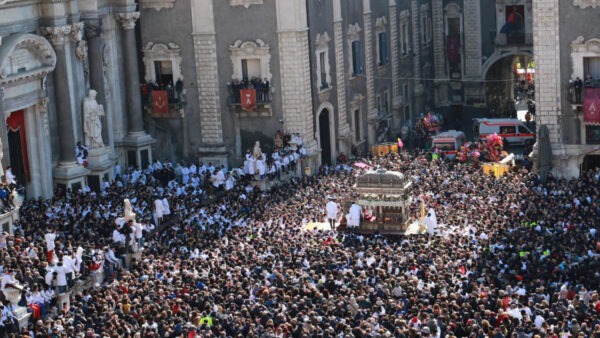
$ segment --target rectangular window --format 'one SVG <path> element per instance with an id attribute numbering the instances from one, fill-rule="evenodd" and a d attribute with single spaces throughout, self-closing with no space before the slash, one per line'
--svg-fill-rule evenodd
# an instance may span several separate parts
<path id="1" fill-rule="evenodd" d="M 424 15 L 422 15 L 421 18 L 421 24 L 420 29 L 421 41 L 422 45 L 426 45 L 427 44 L 426 31 L 427 17 Z"/>
<path id="2" fill-rule="evenodd" d="M 378 34 L 379 55 L 379 65 L 383 65 L 388 63 L 389 58 L 388 57 L 387 36 L 386 32 L 382 32 Z"/>
<path id="3" fill-rule="evenodd" d="M 389 93 L 386 89 L 383 94 L 383 110 L 386 115 L 389 113 Z"/>
<path id="4" fill-rule="evenodd" d="M 588 74 L 594 80 L 587 80 L 585 84 L 586 87 L 598 87 L 599 83 L 598 79 L 600 79 L 600 57 L 586 57 L 583 59 L 584 67 L 584 74 L 582 74 L 582 79 L 585 80 L 588 78 Z"/>
<path id="5" fill-rule="evenodd" d="M 354 115 L 354 124 L 355 138 L 355 142 L 357 142 L 357 143 L 361 141 L 360 124 L 360 114 L 359 110 L 355 110 Z"/>
<path id="6" fill-rule="evenodd" d="M 432 41 L 432 21 L 430 16 L 427 16 L 426 25 L 426 34 L 427 42 L 429 45 Z"/>
<path id="7" fill-rule="evenodd" d="M 400 46 L 401 54 L 403 55 L 407 55 L 409 51 L 409 46 L 408 27 L 408 23 L 403 21 L 400 25 Z"/>
<path id="8" fill-rule="evenodd" d="M 516 128 L 515 126 L 505 126 L 500 128 L 500 134 L 504 135 L 507 134 L 515 134 Z"/>
<path id="9" fill-rule="evenodd" d="M 383 110 L 380 109 L 382 108 L 381 95 L 376 95 L 376 108 L 378 113 L 379 113 Z"/>
<path id="10" fill-rule="evenodd" d="M 241 60 L 242 64 L 242 79 L 250 81 L 251 80 L 255 78 L 261 78 L 261 73 L 260 60 L 258 59 L 243 59 Z"/>
<path id="11" fill-rule="evenodd" d="M 327 78 L 326 69 L 326 54 L 324 51 L 319 53 L 320 76 L 320 89 L 323 89 L 328 88 Z"/>
<path id="12" fill-rule="evenodd" d="M 407 105 L 405 106 L 404 107 L 404 120 L 406 121 L 410 121 L 410 107 L 411 106 Z"/>
<path id="13" fill-rule="evenodd" d="M 361 48 L 360 41 L 353 41 L 352 44 L 352 58 L 353 74 L 360 74 L 362 73 L 361 60 Z"/>
<path id="14" fill-rule="evenodd" d="M 449 74 L 451 79 L 461 79 L 462 77 L 461 35 L 460 18 L 449 17 L 447 20 L 447 28 L 448 30 L 446 40 L 447 45 L 446 47 L 447 51 L 448 67 Z"/>
<path id="15" fill-rule="evenodd" d="M 154 61 L 155 69 L 155 79 L 158 84 L 165 86 L 170 83 L 173 84 L 173 78 L 172 61 Z"/>

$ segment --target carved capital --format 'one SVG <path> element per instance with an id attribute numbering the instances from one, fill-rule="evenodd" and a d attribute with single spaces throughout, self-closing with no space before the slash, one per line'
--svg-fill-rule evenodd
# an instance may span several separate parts
<path id="1" fill-rule="evenodd" d="M 138 20 L 140 16 L 140 12 L 129 12 L 125 13 L 118 13 L 117 15 L 117 19 L 121 24 L 123 28 L 124 29 L 128 30 L 129 29 L 134 29 L 136 21 Z"/>
<path id="2" fill-rule="evenodd" d="M 72 24 L 72 26 L 70 34 L 70 38 L 71 42 L 77 42 L 81 41 L 83 37 L 84 27 L 84 23 L 82 22 L 79 22 Z"/>
<path id="3" fill-rule="evenodd" d="M 84 30 L 86 38 L 87 39 L 94 39 L 92 38 L 100 37 L 102 33 L 102 21 L 99 19 L 96 19 L 92 20 L 87 20 L 85 23 Z"/>
<path id="4" fill-rule="evenodd" d="M 52 44 L 54 46 L 64 45 L 67 40 L 67 38 L 71 32 L 72 28 L 71 24 L 66 26 L 42 27 L 40 29 L 41 34 L 45 36 Z"/>

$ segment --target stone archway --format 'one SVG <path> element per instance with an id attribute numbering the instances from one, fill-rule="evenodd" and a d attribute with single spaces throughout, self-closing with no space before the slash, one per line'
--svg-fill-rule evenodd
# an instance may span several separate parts
<path id="1" fill-rule="evenodd" d="M 316 121 L 316 131 L 315 135 L 318 140 L 319 147 L 321 150 L 321 164 L 328 163 L 331 165 L 335 163 L 336 154 L 335 129 L 334 108 L 332 104 L 328 102 L 323 102 L 317 110 Z"/>
<path id="2" fill-rule="evenodd" d="M 521 75 L 515 73 L 515 64 L 522 64 L 523 68 L 534 58 L 530 52 L 517 50 L 513 51 L 497 51 L 483 64 L 482 74 L 485 85 L 485 95 L 487 107 L 494 114 L 501 116 L 508 115 L 514 109 L 515 95 L 515 86 L 520 83 Z"/>
<path id="3" fill-rule="evenodd" d="M 32 34 L 15 34 L 4 38 L 0 47 L 0 110 L 3 114 L 5 124 L 0 129 L 0 137 L 2 141 L 2 165 L 6 167 L 19 159 L 24 169 L 20 184 L 25 185 L 28 197 L 34 197 L 42 196 L 49 197 L 53 192 L 52 169 L 52 156 L 47 107 L 49 101 L 46 91 L 46 75 L 53 71 L 56 64 L 56 55 L 50 43 L 43 37 Z M 8 138 L 16 135 L 9 135 L 7 122 L 11 122 L 11 130 L 13 134 L 18 131 L 18 137 L 9 142 Z M 19 114 L 19 124 L 15 127 L 13 119 Z M 28 158 L 22 159 L 11 152 L 15 151 Z"/>

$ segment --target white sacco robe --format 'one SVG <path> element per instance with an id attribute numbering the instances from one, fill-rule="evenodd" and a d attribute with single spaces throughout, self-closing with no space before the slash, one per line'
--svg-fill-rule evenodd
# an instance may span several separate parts
<path id="1" fill-rule="evenodd" d="M 360 226 L 361 211 L 361 207 L 357 204 L 353 203 L 349 210 L 349 212 L 347 218 L 347 223 L 348 227 L 356 227 Z"/>
<path id="2" fill-rule="evenodd" d="M 154 201 L 154 218 L 155 224 L 158 224 L 158 220 L 162 219 L 163 215 L 163 207 L 162 200 L 158 199 Z"/>
<path id="3" fill-rule="evenodd" d="M 328 220 L 329 219 L 336 219 L 337 217 L 337 203 L 333 201 L 329 201 L 326 205 L 326 211 Z"/>
<path id="4" fill-rule="evenodd" d="M 162 209 L 163 215 L 169 215 L 170 213 L 170 208 L 169 203 L 166 197 L 162 199 L 163 211 Z"/>
<path id="5" fill-rule="evenodd" d="M 433 235 L 437 233 L 438 224 L 437 223 L 436 213 L 435 213 L 434 209 L 430 208 L 427 213 L 427 217 L 423 221 L 426 226 L 427 232 L 429 235 Z"/>

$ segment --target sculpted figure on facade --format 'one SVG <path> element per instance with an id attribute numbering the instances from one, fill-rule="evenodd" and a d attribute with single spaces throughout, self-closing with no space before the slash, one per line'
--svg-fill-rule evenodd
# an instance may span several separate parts
<path id="1" fill-rule="evenodd" d="M 104 111 L 103 106 L 97 103 L 96 98 L 97 92 L 91 88 L 87 97 L 84 102 L 83 110 L 84 114 L 84 132 L 86 140 L 86 144 L 91 148 L 99 148 L 104 146 L 102 138 L 102 125 L 100 117 L 104 115 Z"/>

